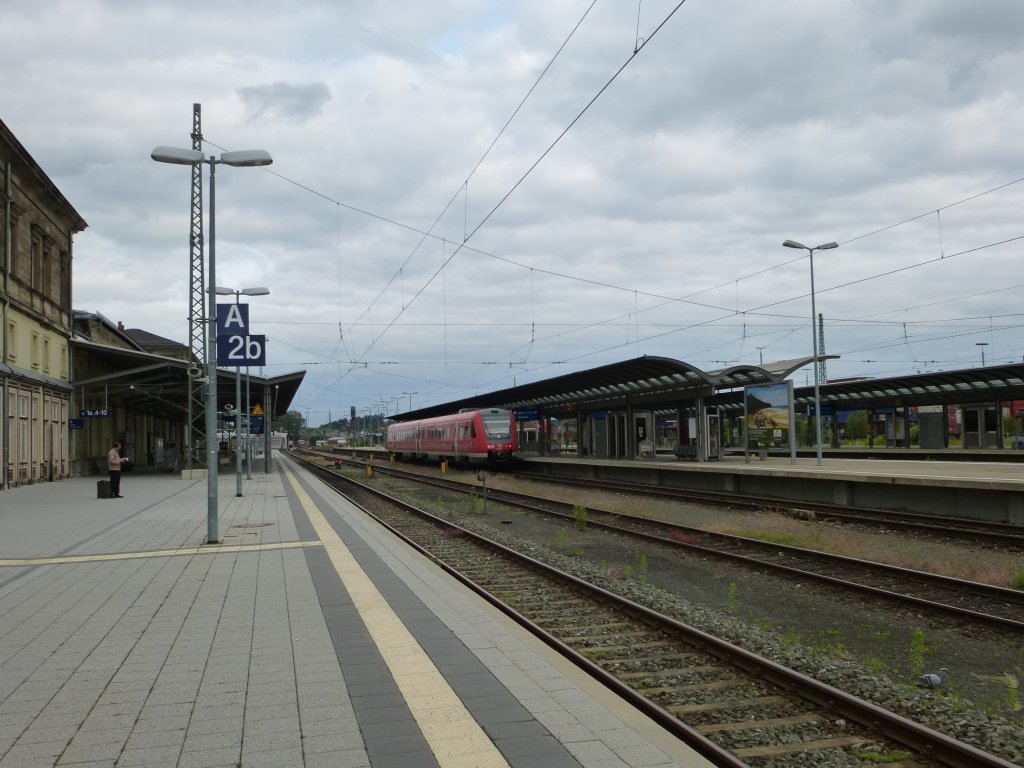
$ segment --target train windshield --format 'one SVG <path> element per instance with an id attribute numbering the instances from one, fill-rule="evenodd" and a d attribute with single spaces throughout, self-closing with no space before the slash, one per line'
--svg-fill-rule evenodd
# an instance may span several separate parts
<path id="1" fill-rule="evenodd" d="M 511 438 L 511 423 L 509 411 L 501 410 L 490 410 L 481 412 L 483 423 L 487 438 L 493 440 L 507 440 Z"/>

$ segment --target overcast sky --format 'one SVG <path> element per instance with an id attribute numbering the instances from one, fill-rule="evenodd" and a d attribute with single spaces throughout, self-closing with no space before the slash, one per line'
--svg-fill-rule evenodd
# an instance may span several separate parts
<path id="1" fill-rule="evenodd" d="M 233 288 L 268 286 L 271 295 L 251 298 L 251 331 L 268 336 L 268 375 L 307 370 L 294 407 L 315 426 L 357 409 L 394 413 L 645 355 L 675 357 L 705 369 L 802 357 L 813 351 L 808 253 L 781 247 L 787 238 L 812 246 L 836 240 L 839 249 L 814 253 L 815 299 L 823 320 L 829 377 L 883 376 L 1024 360 L 1024 105 L 1024 3 L 1014 0 L 694 0 L 688 2 L 592 0 L 232 2 L 125 0 L 36 0 L 0 5 L 0 116 L 89 225 L 74 245 L 74 306 L 175 340 L 188 342 L 190 170 L 150 160 L 155 145 L 191 147 L 192 105 L 200 102 L 206 154 L 261 147 L 275 158 L 270 169 L 218 167 L 216 174 L 216 283 Z M 793 377 L 799 386 L 811 381 L 806 368 Z"/>

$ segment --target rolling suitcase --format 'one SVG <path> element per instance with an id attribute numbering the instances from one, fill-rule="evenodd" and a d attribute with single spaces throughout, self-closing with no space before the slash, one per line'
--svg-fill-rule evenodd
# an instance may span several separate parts
<path id="1" fill-rule="evenodd" d="M 111 497 L 111 488 L 109 479 L 106 479 L 97 481 L 97 498 L 106 499 Z"/>

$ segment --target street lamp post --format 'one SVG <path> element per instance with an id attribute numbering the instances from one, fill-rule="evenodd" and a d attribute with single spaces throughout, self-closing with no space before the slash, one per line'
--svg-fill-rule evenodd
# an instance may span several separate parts
<path id="1" fill-rule="evenodd" d="M 236 410 L 235 414 L 236 426 L 236 496 L 240 498 L 243 494 L 242 487 L 242 453 L 241 430 L 241 389 L 240 366 L 236 365 Z M 237 306 L 240 302 L 240 295 L 254 296 L 269 295 L 270 291 L 265 287 L 255 287 L 239 289 L 235 289 L 219 286 L 215 286 L 215 292 L 219 295 L 235 295 Z M 246 413 L 247 423 L 250 418 L 247 407 Z"/>
<path id="2" fill-rule="evenodd" d="M 981 351 L 981 364 L 984 368 L 986 364 L 985 361 L 985 347 L 989 344 L 986 342 L 977 342 L 976 345 L 980 347 Z"/>
<path id="3" fill-rule="evenodd" d="M 412 396 L 418 392 L 404 392 L 401 394 L 409 396 L 409 410 L 411 413 L 412 409 Z"/>
<path id="4" fill-rule="evenodd" d="M 822 442 L 819 383 L 819 364 L 816 328 L 816 316 L 813 256 L 814 251 L 833 249 L 839 247 L 836 242 L 827 243 L 814 247 L 808 247 L 800 243 L 790 240 L 785 240 L 782 246 L 786 247 L 807 250 L 809 254 L 810 263 L 812 348 L 814 367 L 814 391 L 816 438 L 816 456 L 818 465 L 822 465 Z"/>
<path id="5" fill-rule="evenodd" d="M 207 159 L 202 151 L 164 146 L 158 146 L 151 152 L 151 158 L 158 162 L 194 166 L 200 163 L 207 163 L 210 169 L 209 198 L 208 273 L 207 281 L 211 316 L 207 318 L 208 332 L 204 363 L 207 382 L 206 414 L 207 470 L 207 544 L 214 544 L 219 542 L 218 521 L 218 467 L 217 410 L 216 323 L 214 292 L 215 286 L 215 169 L 218 163 L 236 167 L 249 167 L 270 165 L 272 161 L 270 154 L 264 150 L 247 150 L 222 153 L 219 158 L 213 155 Z"/>

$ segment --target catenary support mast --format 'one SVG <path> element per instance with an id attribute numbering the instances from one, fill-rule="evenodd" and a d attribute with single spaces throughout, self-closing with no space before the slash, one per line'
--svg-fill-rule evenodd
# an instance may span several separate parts
<path id="1" fill-rule="evenodd" d="M 192 165 L 191 190 L 189 326 L 189 334 L 191 358 L 190 365 L 188 408 L 188 445 L 187 460 L 189 468 L 203 468 L 206 464 L 205 408 L 203 372 L 206 359 L 206 306 L 204 254 L 202 175 L 203 163 L 196 163 Z M 194 103 L 193 110 L 192 150 L 202 151 L 201 114 L 201 104 Z"/>

